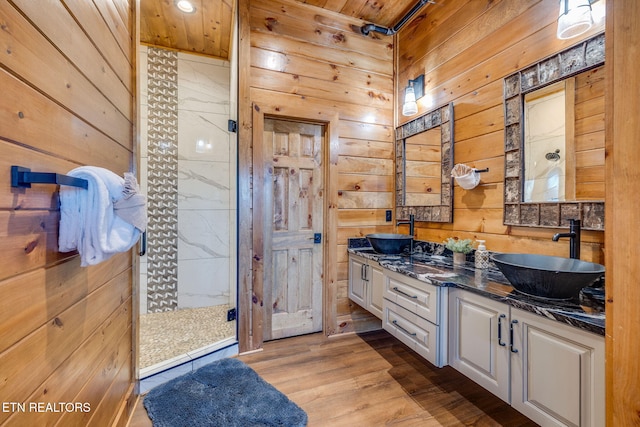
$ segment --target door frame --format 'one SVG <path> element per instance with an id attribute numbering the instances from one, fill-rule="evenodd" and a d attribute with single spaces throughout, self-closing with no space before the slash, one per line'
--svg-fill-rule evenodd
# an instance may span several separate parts
<path id="1" fill-rule="evenodd" d="M 277 120 L 289 120 L 323 125 L 325 127 L 323 151 L 323 180 L 324 184 L 323 221 L 323 233 L 324 237 L 322 278 L 322 327 L 324 335 L 331 335 L 335 328 L 337 313 L 335 305 L 337 288 L 337 251 L 329 248 L 337 246 L 337 224 L 338 194 L 337 190 L 339 137 L 339 117 L 337 113 L 328 113 L 307 107 L 297 108 L 295 116 L 280 113 L 280 107 L 272 99 L 271 102 L 253 102 L 251 116 L 251 136 L 240 139 L 251 143 L 251 147 L 240 147 L 239 170 L 250 171 L 247 177 L 243 177 L 239 187 L 251 187 L 250 199 L 239 205 L 239 225 L 249 223 L 251 228 L 250 236 L 239 241 L 239 259 L 250 260 L 250 269 L 248 263 L 239 263 L 239 297 L 238 329 L 239 351 L 242 353 L 262 348 L 264 329 L 264 281 L 263 214 L 262 193 L 251 189 L 263 187 L 264 176 L 260 165 L 264 157 L 262 143 L 265 117 Z M 239 202 L 242 202 L 243 195 L 239 194 Z M 252 178 L 252 186 L 248 185 Z"/>

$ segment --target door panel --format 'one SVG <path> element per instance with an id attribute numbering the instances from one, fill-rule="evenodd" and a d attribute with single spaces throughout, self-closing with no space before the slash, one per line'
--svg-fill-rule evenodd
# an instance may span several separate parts
<path id="1" fill-rule="evenodd" d="M 363 277 L 366 263 L 358 258 L 350 257 L 349 266 L 349 298 L 358 304 L 362 307 L 366 307 L 366 301 L 365 290 L 366 282 Z"/>
<path id="2" fill-rule="evenodd" d="M 383 310 L 384 272 L 381 268 L 370 266 L 370 277 L 368 277 L 370 289 L 371 299 L 369 306 L 370 311 L 379 318 L 382 319 Z"/>
<path id="3" fill-rule="evenodd" d="M 604 367 L 604 338 L 524 311 L 512 308 L 512 319 L 519 321 L 514 326 L 514 347 L 519 351 L 512 355 L 512 404 L 514 408 L 541 425 L 566 426 L 605 426 Z"/>
<path id="4" fill-rule="evenodd" d="M 507 347 L 509 311 L 509 307 L 502 303 L 461 290 L 456 289 L 449 292 L 450 321 L 449 325 L 452 338 L 450 342 L 449 362 L 451 366 L 476 382 L 506 402 L 510 403 L 510 356 Z"/>
<path id="5" fill-rule="evenodd" d="M 265 317 L 264 340 L 274 339 L 320 331 L 322 327 L 322 291 L 323 241 L 314 244 L 314 233 L 323 233 L 323 177 L 322 152 L 324 133 L 323 126 L 319 125 L 270 119 L 265 119 L 263 136 L 265 188 L 255 190 L 264 192 L 264 262 L 265 268 L 264 277 Z"/>

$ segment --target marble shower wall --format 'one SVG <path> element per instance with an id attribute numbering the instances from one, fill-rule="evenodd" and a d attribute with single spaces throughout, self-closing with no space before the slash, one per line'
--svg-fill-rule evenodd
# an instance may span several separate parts
<path id="1" fill-rule="evenodd" d="M 235 277 L 236 257 L 236 167 L 235 134 L 227 132 L 227 122 L 230 117 L 230 67 L 228 62 L 200 56 L 177 53 L 178 94 L 177 133 L 178 137 L 177 162 L 177 247 L 163 246 L 162 250 L 175 252 L 177 259 L 177 308 L 189 308 L 225 304 L 235 307 L 236 295 Z M 151 116 L 148 110 L 147 75 L 141 77 L 141 182 L 143 189 L 147 191 L 146 177 L 149 170 L 149 161 L 147 117 Z M 146 288 L 147 278 L 151 279 L 158 271 L 147 271 L 153 265 L 144 258 L 141 267 L 141 314 L 148 311 L 147 293 L 150 297 L 154 290 Z M 148 48 L 141 46 L 141 70 L 147 70 Z M 154 282 L 150 280 L 148 285 L 152 286 Z"/>

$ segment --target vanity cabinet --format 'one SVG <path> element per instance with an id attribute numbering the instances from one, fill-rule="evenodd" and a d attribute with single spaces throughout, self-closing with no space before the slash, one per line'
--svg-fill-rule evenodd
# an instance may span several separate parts
<path id="1" fill-rule="evenodd" d="M 384 274 L 383 269 L 378 263 L 356 255 L 349 255 L 349 270 L 348 293 L 350 299 L 382 320 L 383 288 Z"/>
<path id="2" fill-rule="evenodd" d="M 604 337 L 587 332 L 507 305 L 464 290 L 454 289 L 449 294 L 449 320 L 451 335 L 449 353 L 449 364 L 456 369 L 513 406 L 517 410 L 539 424 L 547 426 L 601 426 L 605 423 L 604 370 Z"/>
<path id="3" fill-rule="evenodd" d="M 446 301 L 447 289 L 391 271 L 385 271 L 384 278 L 383 328 L 400 340 L 434 365 L 440 367 L 444 366 L 447 361 L 447 330 L 446 326 L 447 314 L 447 306 Z"/>

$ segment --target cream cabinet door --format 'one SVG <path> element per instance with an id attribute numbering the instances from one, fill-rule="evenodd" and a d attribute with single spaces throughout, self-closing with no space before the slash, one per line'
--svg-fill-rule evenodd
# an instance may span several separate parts
<path id="1" fill-rule="evenodd" d="M 505 304 L 459 289 L 454 289 L 449 292 L 449 328 L 450 333 L 449 348 L 449 364 L 454 368 L 509 404 L 510 390 L 510 356 L 508 348 L 509 307 Z"/>
<path id="2" fill-rule="evenodd" d="M 350 299 L 365 309 L 366 306 L 366 287 L 367 283 L 365 274 L 366 274 L 367 263 L 365 259 L 351 255 L 349 258 L 349 271 L 348 294 Z"/>
<path id="3" fill-rule="evenodd" d="M 349 255 L 349 271 L 348 294 L 350 299 L 380 319 L 382 319 L 382 309 L 384 278 L 384 272 L 382 267 L 376 262 L 354 255 Z"/>
<path id="4" fill-rule="evenodd" d="M 511 354 L 512 368 L 512 406 L 517 410 L 541 425 L 550 426 L 571 426 L 596 427 L 605 425 L 604 366 L 604 337 L 580 330 L 512 307 L 511 312 L 511 320 L 514 331 L 514 348 Z"/>
<path id="5" fill-rule="evenodd" d="M 378 318 L 382 319 L 383 313 L 383 300 L 384 278 L 385 278 L 383 269 L 378 265 L 374 265 L 373 263 L 369 265 L 367 280 L 369 300 L 367 305 L 367 309 Z"/>

